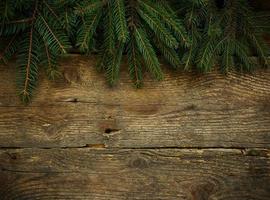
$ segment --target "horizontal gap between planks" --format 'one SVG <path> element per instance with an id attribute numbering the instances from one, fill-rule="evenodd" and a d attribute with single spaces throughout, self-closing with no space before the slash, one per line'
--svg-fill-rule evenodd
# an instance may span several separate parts
<path id="1" fill-rule="evenodd" d="M 189 150 L 238 150 L 242 151 L 251 150 L 270 150 L 270 148 L 266 147 L 258 147 L 254 146 L 250 147 L 249 146 L 245 147 L 222 147 L 218 146 L 200 147 L 188 147 L 168 146 L 164 146 L 158 147 L 160 146 L 148 147 L 100 147 L 95 147 L 100 145 L 90 145 L 86 144 L 88 145 L 76 146 L 59 146 L 45 147 L 39 146 L 41 147 L 36 146 L 30 147 L 24 146 L 26 147 L 12 146 L 8 147 L 2 146 L 1 145 L 0 150 L 10 150 L 15 149 L 13 150 L 20 149 L 42 149 L 46 150 L 55 149 L 93 149 L 112 150 L 150 150 L 169 149 Z"/>

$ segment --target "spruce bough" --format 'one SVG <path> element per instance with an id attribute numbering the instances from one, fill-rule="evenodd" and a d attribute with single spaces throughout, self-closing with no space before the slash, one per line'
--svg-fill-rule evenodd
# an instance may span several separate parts
<path id="1" fill-rule="evenodd" d="M 1 22 L 0 29 L 1 45 L 2 49 L 0 55 L 0 61 L 6 62 L 15 55 L 17 71 L 18 92 L 22 101 L 26 103 L 30 101 L 37 84 L 39 68 L 43 66 L 47 73 L 49 78 L 55 78 L 58 74 L 56 62 L 58 57 L 62 54 L 65 54 L 70 42 L 64 30 L 61 17 L 63 8 L 61 4 L 58 4 L 53 1 L 38 0 L 34 1 L 28 0 L 6 0 L 0 2 L 0 18 Z"/>
<path id="2" fill-rule="evenodd" d="M 243 71 L 250 71 L 256 64 L 260 64 L 262 66 L 269 66 L 268 58 L 270 51 L 269 47 L 264 39 L 264 35 L 270 32 L 270 13 L 256 12 L 251 7 L 248 1 L 244 0 L 226 0 L 220 1 L 188 0 L 175 2 L 175 7 L 179 7 L 179 16 L 184 18 L 186 28 L 191 38 L 192 43 L 190 49 L 183 54 L 182 61 L 186 70 L 192 66 L 194 66 L 201 71 L 209 71 L 216 65 L 220 66 L 220 70 L 226 73 L 228 71 L 234 68 Z M 259 62 L 254 62 L 251 57 L 255 55 L 257 57 Z"/>
<path id="3" fill-rule="evenodd" d="M 262 66 L 268 66 L 269 47 L 263 39 L 263 35 L 270 32 L 270 13 L 254 12 L 246 0 L 226 0 L 222 1 L 210 0 L 186 0 L 180 1 L 174 0 L 170 1 L 162 0 L 84 0 L 80 1 L 72 0 L 2 0 L 0 4 L 0 62 L 6 63 L 11 59 L 16 59 L 18 92 L 22 101 L 26 103 L 30 101 L 37 86 L 39 70 L 45 69 L 49 79 L 54 79 L 60 74 L 57 69 L 57 61 L 60 56 L 67 53 L 70 48 L 77 48 L 82 53 L 96 52 L 99 56 L 98 69 L 105 72 L 109 84 L 114 85 L 118 81 L 121 63 L 124 54 L 128 59 L 128 68 L 130 76 L 137 88 L 143 84 L 143 75 L 146 70 L 155 78 L 159 80 L 164 77 L 160 65 L 159 57 L 163 57 L 172 67 L 189 70 L 194 68 L 203 71 L 209 71 L 216 65 L 220 66 L 221 71 L 226 72 L 234 68 L 248 71 L 258 64 Z M 251 58 L 254 54 L 259 60 L 255 63 Z"/>
<path id="4" fill-rule="evenodd" d="M 179 46 L 188 47 L 189 43 L 189 38 L 183 24 L 177 17 L 173 10 L 169 7 L 165 1 L 141 0 L 107 0 L 103 1 L 95 0 L 89 1 L 82 1 L 75 11 L 81 18 L 80 28 L 78 34 L 77 44 L 82 51 L 91 51 L 94 44 L 99 43 L 94 40 L 100 40 L 101 44 L 97 47 L 101 57 L 98 67 L 106 71 L 108 81 L 111 85 L 115 84 L 118 79 L 122 55 L 127 54 L 129 66 L 129 73 L 135 84 L 138 88 L 142 83 L 144 68 L 152 74 L 156 79 L 160 80 L 163 76 L 157 54 L 161 53 L 172 66 L 176 67 L 180 67 L 180 58 L 177 50 Z M 94 36 L 98 29 L 102 37 L 98 39 Z"/>

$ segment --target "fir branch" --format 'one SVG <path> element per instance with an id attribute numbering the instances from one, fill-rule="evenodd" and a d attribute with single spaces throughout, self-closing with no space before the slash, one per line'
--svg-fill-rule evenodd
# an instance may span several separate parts
<path id="1" fill-rule="evenodd" d="M 128 51 L 129 69 L 129 73 L 131 78 L 135 81 L 134 83 L 137 88 L 142 86 L 142 71 L 141 60 L 135 40 L 134 35 L 133 33 L 132 36 L 129 42 Z"/>
<path id="2" fill-rule="evenodd" d="M 162 7 L 161 6 L 157 7 L 156 5 L 152 4 L 151 4 L 149 0 L 144 1 L 142 0 L 138 0 L 141 6 L 142 6 L 149 12 L 154 14 L 161 18 L 174 32 L 177 37 L 179 37 L 185 46 L 189 46 L 189 39 L 186 32 L 179 19 L 171 13 L 166 12 L 166 10 Z"/>
<path id="3" fill-rule="evenodd" d="M 111 0 L 113 1 L 112 5 L 113 11 L 113 15 L 114 25 L 116 33 L 117 36 L 119 41 L 123 43 L 127 40 L 128 35 L 128 31 L 125 14 L 125 9 L 124 0 Z"/>
<path id="4" fill-rule="evenodd" d="M 60 18 L 56 13 L 51 7 L 45 0 L 43 0 L 43 2 L 45 5 L 56 19 L 60 22 L 62 20 Z"/>
<path id="5" fill-rule="evenodd" d="M 27 18 L 23 19 L 10 21 L 3 23 L 6 25 L 18 24 L 25 23 L 33 23 L 31 22 L 35 19 L 31 18 Z"/>
<path id="6" fill-rule="evenodd" d="M 87 15 L 91 14 L 95 12 L 103 6 L 104 6 L 104 2 L 100 0 L 92 0 L 88 1 L 84 2 L 84 0 L 81 4 L 80 3 L 78 7 L 76 7 L 75 12 L 76 14 L 83 15 Z"/>
<path id="7" fill-rule="evenodd" d="M 7 64 L 7 60 L 15 53 L 16 49 L 16 47 L 12 47 L 16 39 L 17 35 L 15 34 L 9 41 L 8 43 L 0 54 L 0 62 L 1 60 L 6 64 Z"/>
<path id="8" fill-rule="evenodd" d="M 174 37 L 158 19 L 155 19 L 155 17 L 151 16 L 147 13 L 142 11 L 143 10 L 139 10 L 138 12 L 139 14 L 146 22 L 160 39 L 170 47 L 172 48 L 176 48 L 178 47 L 178 43 L 176 39 Z"/>
<path id="9" fill-rule="evenodd" d="M 61 52 L 66 53 L 66 49 L 59 40 L 58 38 L 52 30 L 51 28 L 45 19 L 40 13 L 39 16 L 39 17 L 43 22 L 45 26 L 45 28 L 44 30 L 41 26 L 40 28 L 44 31 L 43 35 L 42 33 L 44 40 L 48 41 L 51 38 L 47 38 L 51 36 L 52 37 L 52 41 L 47 43 L 51 44 L 50 43 L 54 44 L 51 42 L 55 42 L 59 47 Z M 46 33 L 47 31 L 48 35 L 45 35 L 45 31 Z"/>
<path id="10" fill-rule="evenodd" d="M 29 39 L 26 65 L 24 66 L 24 63 L 20 63 L 23 65 L 20 67 L 24 68 L 25 67 L 25 72 L 23 68 L 22 70 L 26 73 L 21 74 L 26 77 L 23 77 L 23 88 L 21 92 L 20 90 L 20 95 L 22 100 L 24 103 L 28 103 L 30 101 L 32 94 L 33 93 L 31 93 L 34 88 L 34 87 L 36 80 L 35 80 L 37 75 L 36 70 L 31 68 L 37 68 L 34 58 L 33 51 L 33 39 L 34 25 L 32 21 L 31 27 L 29 33 Z M 33 20 L 36 18 L 38 2 L 37 0 L 36 3 L 32 18 Z"/>
<path id="11" fill-rule="evenodd" d="M 26 68 L 26 75 L 25 79 L 24 86 L 22 93 L 23 97 L 24 96 L 27 98 L 29 98 L 25 96 L 29 96 L 30 95 L 28 91 L 29 84 L 30 78 L 29 79 L 30 75 L 30 68 L 32 56 L 32 50 L 33 46 L 32 48 L 33 38 L 33 26 L 30 31 L 29 41 L 29 45 L 28 56 Z"/>
<path id="12" fill-rule="evenodd" d="M 148 68 L 151 73 L 156 79 L 160 80 L 163 78 L 163 74 L 157 57 L 151 44 L 143 30 L 139 28 L 137 30 L 137 27 L 134 31 L 135 39 L 136 39 L 136 43 L 140 52 L 144 58 L 144 60 Z"/>
<path id="13" fill-rule="evenodd" d="M 78 36 L 77 35 L 78 39 L 77 44 L 80 47 L 81 51 L 89 51 L 89 44 L 94 34 L 97 27 L 99 21 L 101 17 L 101 14 L 99 12 L 92 14 L 93 15 L 87 17 L 88 20 L 84 20 L 83 26 L 79 29 Z"/>
<path id="14" fill-rule="evenodd" d="M 112 56 L 109 62 L 109 66 L 107 66 L 106 71 L 107 78 L 110 85 L 113 86 L 116 82 L 118 79 L 120 67 L 120 65 L 122 57 L 124 45 L 123 43 L 119 43 L 116 50 L 115 50 L 113 55 L 112 53 Z"/>
<path id="15" fill-rule="evenodd" d="M 46 72 L 49 79 L 54 80 L 62 75 L 60 73 L 57 69 L 55 64 L 53 64 L 53 60 L 55 59 L 51 54 L 49 49 L 46 43 L 44 41 L 44 46 L 46 54 L 46 61 L 47 63 L 46 68 L 47 68 Z"/>

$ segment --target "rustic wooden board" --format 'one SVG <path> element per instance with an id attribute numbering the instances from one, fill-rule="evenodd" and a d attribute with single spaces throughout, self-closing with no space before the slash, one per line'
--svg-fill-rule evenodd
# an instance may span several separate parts
<path id="1" fill-rule="evenodd" d="M 16 74 L 12 67 L 0 67 L 0 200 L 57 200 L 78 199 L 119 200 L 123 199 L 168 200 L 270 200 L 270 69 L 259 70 L 250 75 L 232 72 L 225 76 L 215 71 L 207 74 L 190 73 L 165 70 L 165 81 L 157 82 L 146 76 L 144 88 L 138 90 L 133 87 L 125 69 L 123 70 L 119 84 L 114 88 L 108 87 L 102 74 L 97 73 L 94 67 L 95 58 L 87 58 L 80 56 L 73 56 L 62 61 L 63 78 L 55 83 L 48 81 L 41 76 L 39 90 L 32 104 L 25 106 L 18 101 L 12 80 Z"/>
<path id="2" fill-rule="evenodd" d="M 154 81 L 146 77 L 144 89 L 134 89 L 125 70 L 121 75 L 121 80 L 115 88 L 110 88 L 106 83 L 102 74 L 97 73 L 94 67 L 95 59 L 75 56 L 62 62 L 62 67 L 64 78 L 56 83 L 50 82 L 41 77 L 39 91 L 32 104 L 26 107 L 19 102 L 15 93 L 15 88 L 11 81 L 14 76 L 14 69 L 0 66 L 0 147 L 80 147 L 92 145 L 101 145 L 111 148 L 193 147 L 260 148 L 270 147 L 270 70 L 259 70 L 251 74 L 230 73 L 226 76 L 216 72 L 205 74 L 178 72 L 165 70 L 165 80 L 160 82 Z"/>
<path id="3" fill-rule="evenodd" d="M 111 199 L 115 200 L 128 199 L 134 199 L 191 200 L 269 200 L 270 194 L 270 150 L 227 150 L 221 149 L 195 150 L 176 149 L 136 150 L 132 149 L 114 150 L 83 148 L 67 149 L 10 149 L 0 151 L 0 192 L 1 200 L 29 200 L 80 199 L 97 199 L 104 200 Z"/>

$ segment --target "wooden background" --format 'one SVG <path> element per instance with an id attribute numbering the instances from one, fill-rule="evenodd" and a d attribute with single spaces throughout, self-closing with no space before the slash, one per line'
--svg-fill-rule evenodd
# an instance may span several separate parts
<path id="1" fill-rule="evenodd" d="M 61 62 L 63 78 L 55 83 L 41 77 L 39 90 L 32 104 L 24 106 L 18 101 L 13 81 L 16 72 L 13 67 L 0 66 L 0 200 L 71 200 L 80 199 L 116 200 L 129 199 L 146 200 L 150 199 L 171 200 L 270 200 L 270 70 L 259 70 L 251 74 L 230 73 L 226 76 L 216 72 L 203 75 L 196 73 L 184 73 L 165 70 L 165 81 L 157 82 L 146 76 L 144 89 L 134 89 L 124 69 L 121 75 L 121 79 L 117 87 L 111 88 L 107 85 L 102 74 L 97 73 L 94 67 L 95 59 L 78 56 L 72 56 Z"/>

